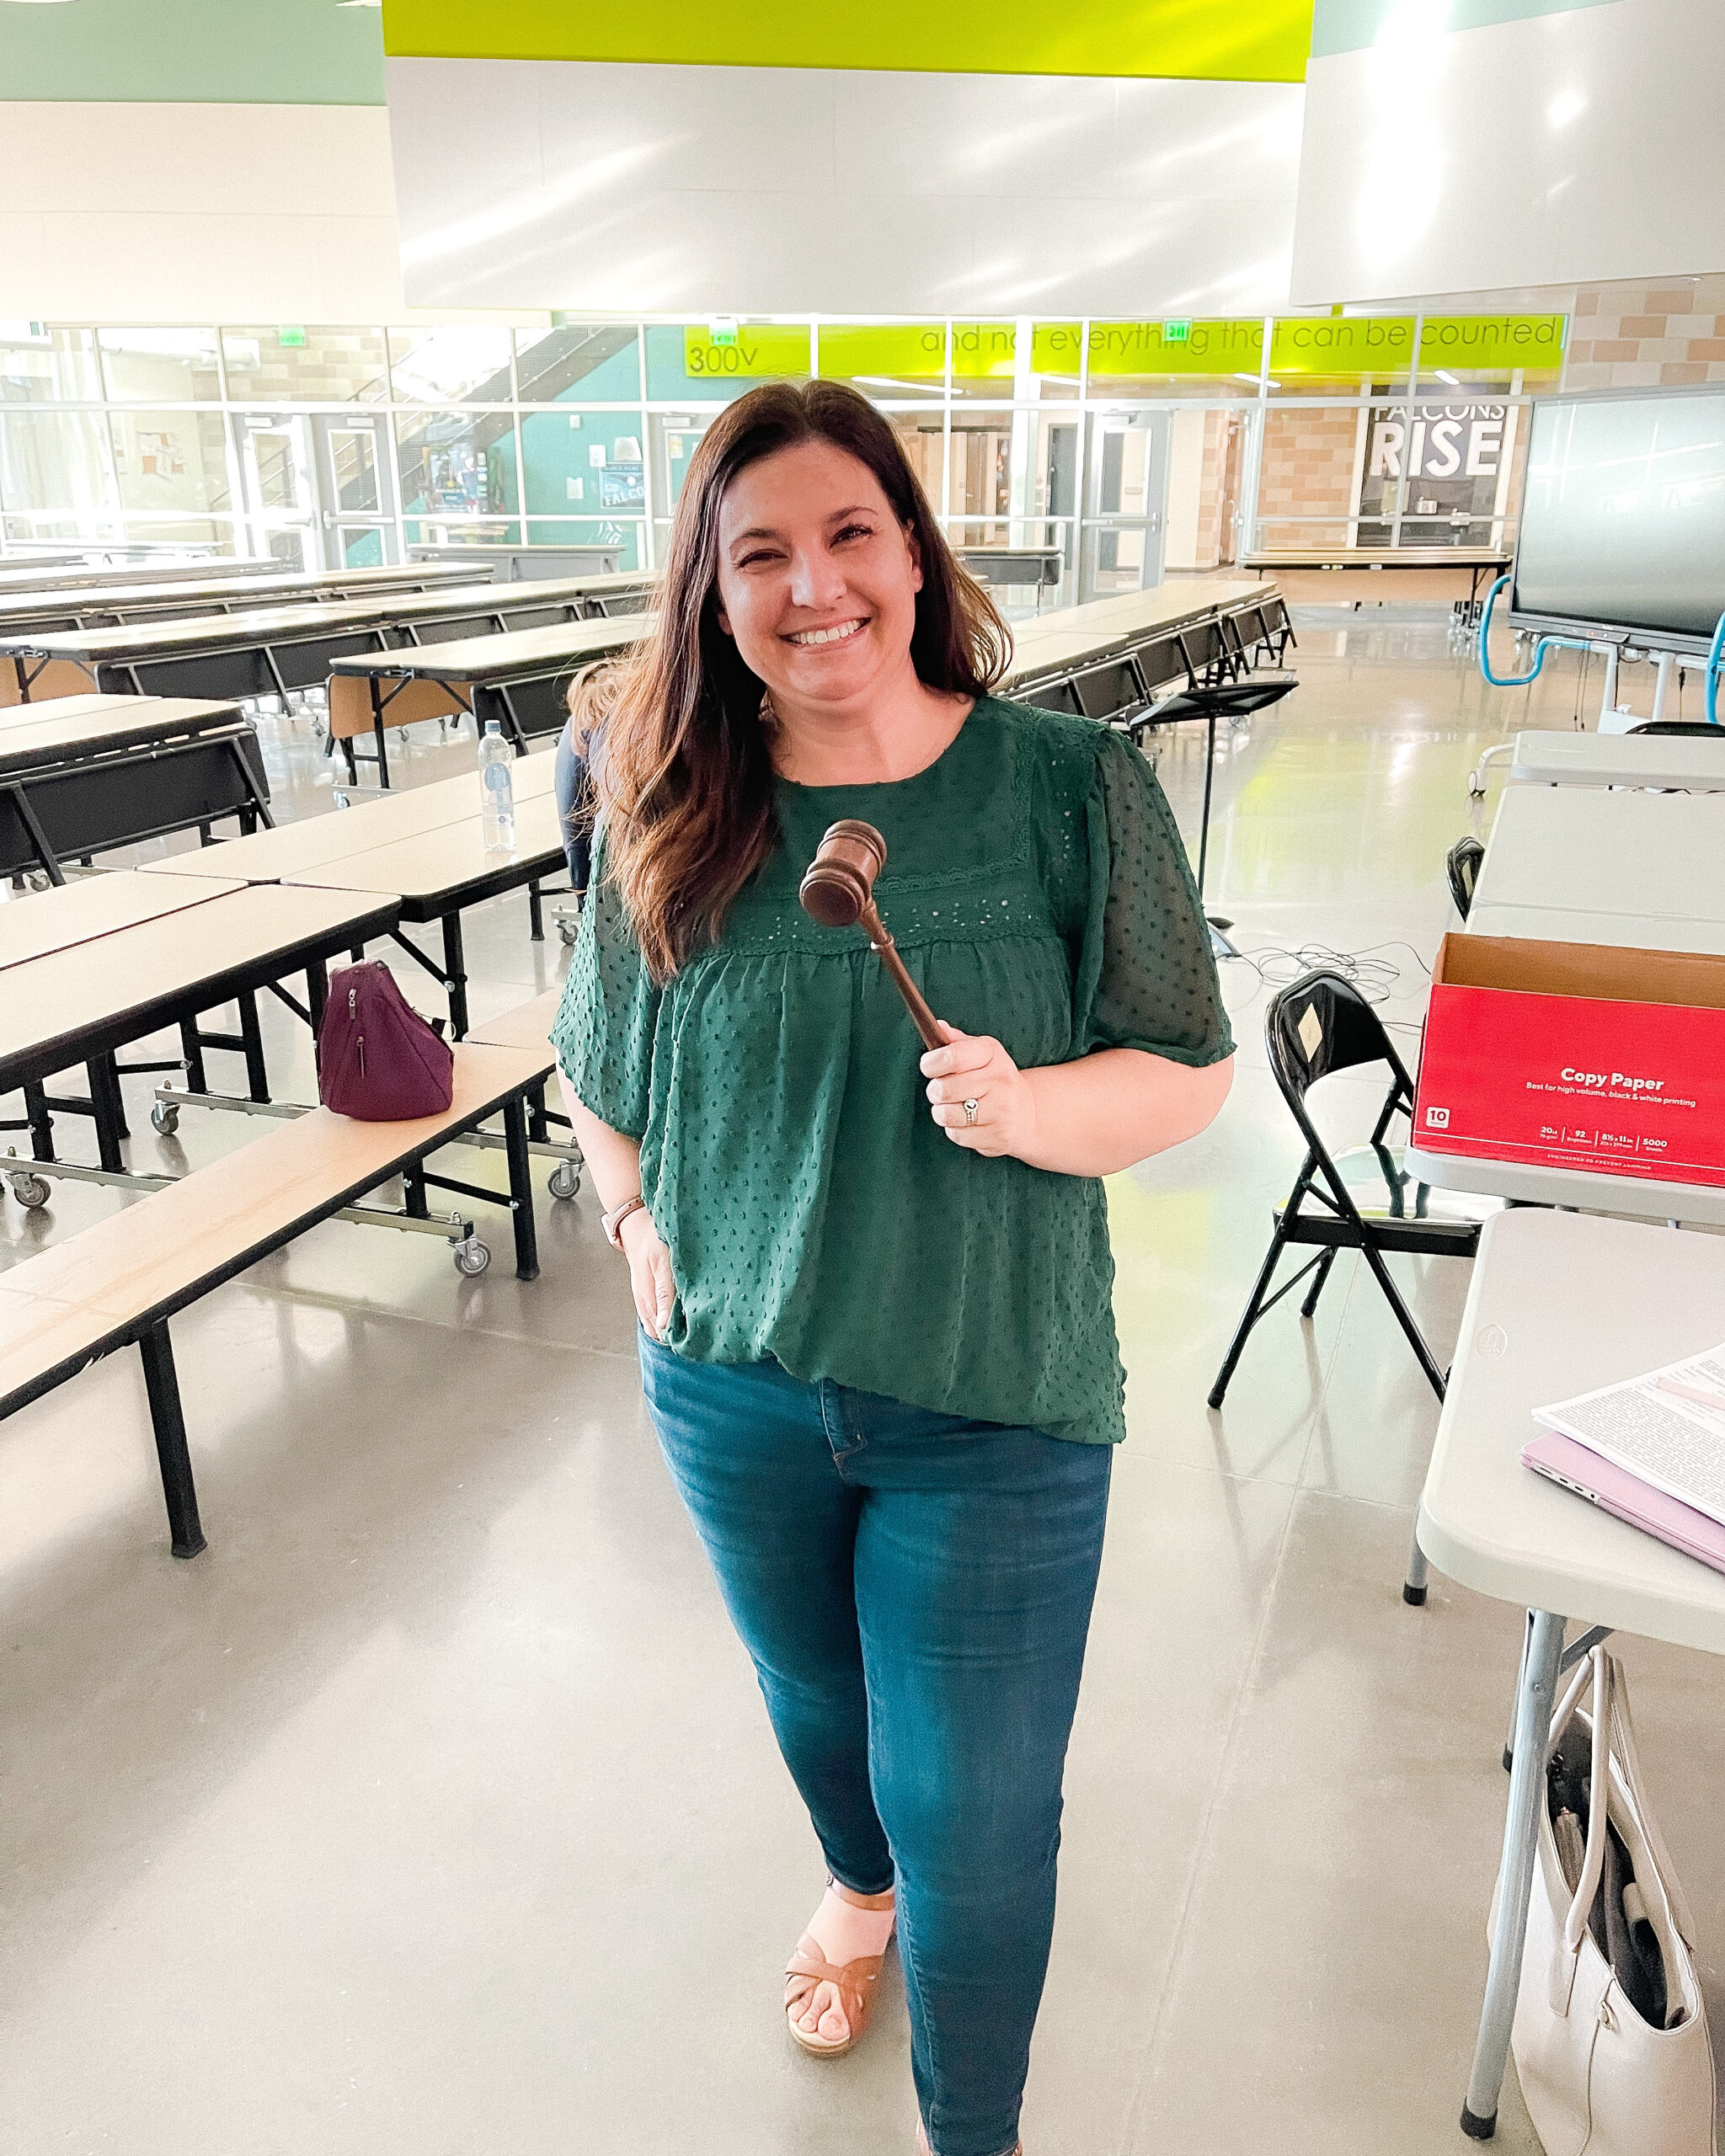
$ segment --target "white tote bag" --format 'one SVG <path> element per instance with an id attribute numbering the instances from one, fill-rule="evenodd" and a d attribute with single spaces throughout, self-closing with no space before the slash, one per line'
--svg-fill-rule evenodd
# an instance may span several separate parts
<path id="1" fill-rule="evenodd" d="M 1703 2002 L 1695 1969 L 1693 1920 L 1645 1796 L 1621 1662 L 1599 1646 L 1578 1667 L 1551 1722 L 1551 1753 L 1574 1723 L 1592 1744 L 1584 1847 L 1576 1816 L 1565 1812 L 1555 1830 L 1549 1789 L 1541 1790 L 1538 1851 L 1511 2043 L 1524 2098 L 1547 2156 L 1716 2156 L 1714 2068 Z M 1664 2026 L 1654 2026 L 1637 2009 L 1589 1924 L 1608 1870 L 1618 1885 L 1617 1939 L 1625 1936 L 1624 1911 L 1655 1989 L 1664 1993 Z M 1626 1888 L 1617 1878 L 1625 1852 L 1634 1881 Z M 1608 1851 L 1607 1820 L 1621 1838 L 1621 1852 Z M 1591 1690 L 1590 1713 L 1579 1702 Z"/>

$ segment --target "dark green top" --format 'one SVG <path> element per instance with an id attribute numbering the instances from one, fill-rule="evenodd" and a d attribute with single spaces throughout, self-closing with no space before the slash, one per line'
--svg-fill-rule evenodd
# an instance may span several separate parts
<path id="1" fill-rule="evenodd" d="M 935 764 L 902 782 L 838 787 L 777 786 L 780 845 L 730 910 L 720 942 L 695 956 L 662 991 L 652 986 L 603 868 L 603 835 L 553 1040 L 579 1098 L 605 1123 L 640 1141 L 642 1191 L 671 1257 L 678 1292 L 667 1344 L 693 1359 L 727 1364 L 773 1357 L 794 1376 L 839 1382 L 936 1410 L 1096 1443 L 1122 1438 L 1124 1385 L 1110 1305 L 1113 1271 L 1102 1183 L 959 1148 L 932 1120 L 917 1064 L 923 1049 L 900 995 L 861 931 L 821 928 L 798 905 L 798 881 L 830 822 L 860 816 L 881 830 L 889 851 L 875 898 L 909 969 L 937 1014 L 965 1032 L 998 1037 L 1022 1067 L 1061 1063 L 1105 1047 L 1139 1048 L 1194 1067 L 1226 1058 L 1232 1045 L 1185 852 L 1154 774 L 1126 739 L 1102 725 L 985 698 Z"/>

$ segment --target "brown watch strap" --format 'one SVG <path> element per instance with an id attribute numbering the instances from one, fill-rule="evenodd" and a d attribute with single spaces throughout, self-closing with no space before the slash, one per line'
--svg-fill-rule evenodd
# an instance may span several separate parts
<path id="1" fill-rule="evenodd" d="M 624 1220 L 636 1211 L 644 1209 L 646 1202 L 644 1197 L 638 1193 L 625 1201 L 612 1211 L 602 1215 L 601 1224 L 607 1238 L 615 1248 L 622 1249 L 620 1230 Z"/>

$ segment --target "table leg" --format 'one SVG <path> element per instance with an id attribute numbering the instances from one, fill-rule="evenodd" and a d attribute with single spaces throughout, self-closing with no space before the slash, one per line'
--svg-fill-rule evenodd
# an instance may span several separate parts
<path id="1" fill-rule="evenodd" d="M 237 999 L 250 1098 L 255 1102 L 267 1102 L 270 1098 L 268 1076 L 254 991 L 243 991 Z"/>
<path id="2" fill-rule="evenodd" d="M 110 1172 L 123 1171 L 125 1165 L 120 1145 L 126 1133 L 120 1086 L 112 1056 L 102 1056 L 91 1059 L 86 1066 L 93 1117 L 98 1140 L 99 1161 L 103 1170 Z"/>
<path id="3" fill-rule="evenodd" d="M 199 1512 L 168 1324 L 162 1320 L 142 1332 L 138 1342 L 170 1528 L 173 1556 L 184 1559 L 192 1558 L 206 1546 Z"/>
<path id="4" fill-rule="evenodd" d="M 179 1029 L 189 1087 L 192 1091 L 203 1092 L 209 1091 L 197 1020 L 195 1017 L 192 1020 L 181 1022 Z"/>
<path id="5" fill-rule="evenodd" d="M 526 1115 L 523 1099 L 519 1094 L 505 1104 L 504 1116 L 511 1202 L 517 1278 L 526 1282 L 538 1278 L 539 1269 Z"/>
<path id="6" fill-rule="evenodd" d="M 1533 1612 L 1523 1668 L 1499 1879 L 1497 1917 L 1473 2066 L 1460 2122 L 1465 2133 L 1475 2139 L 1490 2139 L 1495 2132 L 1498 2099 L 1507 2062 L 1520 1972 L 1537 1846 L 1539 1810 L 1544 1800 L 1546 1759 L 1566 1620 L 1551 1612 Z"/>
<path id="7" fill-rule="evenodd" d="M 462 933 L 459 911 L 455 911 L 445 915 L 442 925 L 445 951 L 445 963 L 451 1030 L 454 1039 L 464 1038 L 469 1025 Z"/>
<path id="8" fill-rule="evenodd" d="M 315 1040 L 320 1030 L 327 1003 L 328 991 L 327 963 L 320 958 L 307 968 L 306 975 L 308 1013 L 311 1029 Z"/>
<path id="9" fill-rule="evenodd" d="M 47 1105 L 45 1086 L 40 1081 L 27 1081 L 24 1087 L 26 1118 L 30 1131 L 33 1158 L 51 1161 L 56 1158 L 51 1113 Z"/>

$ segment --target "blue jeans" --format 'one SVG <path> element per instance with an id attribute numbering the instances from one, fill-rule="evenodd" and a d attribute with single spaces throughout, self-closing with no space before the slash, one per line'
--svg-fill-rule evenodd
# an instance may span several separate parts
<path id="1" fill-rule="evenodd" d="M 834 1879 L 862 1893 L 895 1886 L 917 2096 L 934 2156 L 1002 2156 L 1012 2148 L 1054 1920 L 1063 1769 L 1103 1544 L 1111 1449 L 931 1412 L 832 1383 L 794 1380 L 775 1362 L 720 1365 L 687 1361 L 641 1336 L 644 1396 L 665 1455 L 754 1664 L 780 1750 L 808 1807 Z"/>

